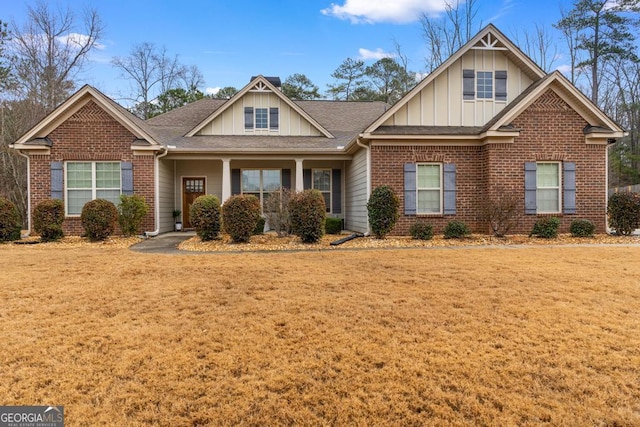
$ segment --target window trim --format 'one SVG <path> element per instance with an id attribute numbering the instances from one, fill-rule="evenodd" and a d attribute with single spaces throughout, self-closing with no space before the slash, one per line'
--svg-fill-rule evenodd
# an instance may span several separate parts
<path id="1" fill-rule="evenodd" d="M 558 199 L 558 205 L 556 211 L 543 211 L 538 208 L 538 204 L 536 201 L 536 214 L 563 214 L 563 202 L 562 198 L 563 194 L 563 162 L 557 161 L 537 161 L 536 164 L 536 198 L 539 190 L 548 190 L 557 189 Z M 539 166 L 542 164 L 553 164 L 557 165 L 558 171 L 558 187 L 542 187 L 539 182 L 538 176 Z"/>
<path id="2" fill-rule="evenodd" d="M 119 188 L 117 188 L 121 196 L 123 194 L 122 189 L 122 161 L 86 161 L 78 160 L 76 161 L 64 161 L 64 201 L 65 217 L 80 217 L 82 213 L 74 214 L 69 214 L 69 191 L 78 190 L 91 190 L 92 195 L 89 201 L 97 199 L 97 164 L 118 164 L 119 180 Z M 79 164 L 81 163 L 89 163 L 91 166 L 91 188 L 73 188 L 69 187 L 68 170 L 68 164 Z M 114 186 L 113 188 L 100 188 L 100 190 L 117 190 Z"/>
<path id="3" fill-rule="evenodd" d="M 332 214 L 333 210 L 333 169 L 329 168 L 311 168 L 311 188 L 316 190 L 315 185 L 314 175 L 315 171 L 323 171 L 328 172 L 329 176 L 329 189 L 325 191 L 318 189 L 317 190 L 323 194 L 328 192 L 329 196 L 329 203 L 326 207 L 326 213 Z"/>
<path id="4" fill-rule="evenodd" d="M 415 179 L 416 185 L 416 215 L 431 215 L 440 216 L 444 215 L 444 164 L 440 162 L 416 162 L 416 175 Z M 439 190 L 439 208 L 438 212 L 421 212 L 419 209 L 420 204 L 419 201 L 419 191 L 433 191 L 437 189 L 435 188 L 421 188 L 419 185 L 419 172 L 420 166 L 439 166 L 439 188 L 437 188 Z"/>

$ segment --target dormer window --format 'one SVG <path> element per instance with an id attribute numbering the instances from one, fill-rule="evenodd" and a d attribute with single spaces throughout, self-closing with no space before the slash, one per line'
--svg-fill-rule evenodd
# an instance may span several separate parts
<path id="1" fill-rule="evenodd" d="M 476 95 L 478 99 L 493 99 L 493 73 L 490 71 L 477 71 L 477 88 Z"/>
<path id="2" fill-rule="evenodd" d="M 264 108 L 244 107 L 244 125 L 245 131 L 256 130 L 270 130 L 275 131 L 279 129 L 279 111 L 278 107 Z"/>

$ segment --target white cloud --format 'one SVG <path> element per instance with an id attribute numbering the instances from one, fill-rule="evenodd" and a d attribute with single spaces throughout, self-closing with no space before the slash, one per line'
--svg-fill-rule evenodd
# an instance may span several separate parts
<path id="1" fill-rule="evenodd" d="M 340 5 L 332 3 L 330 7 L 320 10 L 323 15 L 334 16 L 340 19 L 349 20 L 353 23 L 371 23 L 382 22 L 405 23 L 417 21 L 422 13 L 431 14 L 437 14 L 445 10 L 445 1 L 441 0 L 344 0 L 344 5 Z"/>
<path id="2" fill-rule="evenodd" d="M 571 66 L 568 64 L 562 64 L 564 65 L 559 65 L 557 68 L 557 70 L 564 74 L 570 73 L 571 69 Z"/>
<path id="3" fill-rule="evenodd" d="M 88 35 L 77 33 L 69 33 L 69 34 L 57 37 L 56 40 L 63 44 L 70 45 L 70 46 L 79 47 L 86 44 L 90 38 Z M 99 50 L 103 50 L 107 47 L 103 44 L 99 43 L 95 43 L 95 48 Z"/>
<path id="4" fill-rule="evenodd" d="M 392 53 L 384 52 L 382 48 L 378 48 L 374 51 L 369 50 L 364 48 L 359 48 L 359 59 L 366 61 L 367 60 L 378 60 L 384 58 L 391 58 L 396 55 Z"/>
<path id="5" fill-rule="evenodd" d="M 220 87 L 216 87 L 212 88 L 211 87 L 207 87 L 205 90 L 205 94 L 210 95 L 216 95 L 221 89 Z"/>

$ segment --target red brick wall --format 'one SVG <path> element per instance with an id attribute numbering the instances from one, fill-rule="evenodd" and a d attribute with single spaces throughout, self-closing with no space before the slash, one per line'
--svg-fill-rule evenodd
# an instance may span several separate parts
<path id="1" fill-rule="evenodd" d="M 143 230 L 154 230 L 154 199 L 153 170 L 154 166 L 153 155 L 134 156 L 130 148 L 135 136 L 94 102 L 90 101 L 48 135 L 53 144 L 49 155 L 32 155 L 30 160 L 31 174 L 31 206 L 32 210 L 41 201 L 51 198 L 50 175 L 50 163 L 56 161 L 133 161 L 134 181 L 134 192 L 145 197 L 150 207 L 150 211 L 143 221 Z M 66 235 L 79 235 L 84 232 L 79 217 L 67 217 L 62 226 Z"/>
<path id="2" fill-rule="evenodd" d="M 372 146 L 372 187 L 385 184 L 391 186 L 401 199 L 401 215 L 393 234 L 408 234 L 409 227 L 418 217 L 434 225 L 434 233 L 441 233 L 447 222 L 454 219 L 466 222 L 474 232 L 488 232 L 488 228 L 480 219 L 480 208 L 482 201 L 501 192 L 510 192 L 518 197 L 519 226 L 512 233 L 529 233 L 540 215 L 524 215 L 524 163 L 549 160 L 576 162 L 576 214 L 558 214 L 562 221 L 561 232 L 567 232 L 572 218 L 588 219 L 594 222 L 598 232 L 605 232 L 606 210 L 606 145 L 586 145 L 583 130 L 588 123 L 558 96 L 552 90 L 548 90 L 512 122 L 515 127 L 522 130 L 513 144 L 490 144 L 482 147 Z M 403 175 L 403 164 L 409 162 L 430 162 L 455 163 L 457 171 L 457 214 L 444 216 L 404 216 Z"/>

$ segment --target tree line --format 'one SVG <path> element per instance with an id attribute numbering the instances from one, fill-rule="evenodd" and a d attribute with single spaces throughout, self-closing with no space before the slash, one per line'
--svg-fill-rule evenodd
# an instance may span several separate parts
<path id="1" fill-rule="evenodd" d="M 0 19 L 0 194 L 7 197 L 26 213 L 26 163 L 24 158 L 7 147 L 65 100 L 77 89 L 90 54 L 100 48 L 105 31 L 98 10 L 89 7 L 79 12 L 52 5 L 43 0 L 39 0 L 32 6 L 27 6 L 27 18 L 22 26 Z M 559 21 L 551 28 L 537 25 L 531 30 L 519 30 L 508 36 L 545 71 L 554 70 L 562 51 L 569 63 L 565 75 L 597 105 L 627 130 L 629 134 L 610 149 L 610 184 L 625 185 L 640 182 L 640 62 L 637 52 L 640 0 L 574 0 L 570 9 L 562 9 Z M 127 56 L 113 57 L 111 62 L 129 86 L 116 96 L 135 114 L 146 119 L 208 96 L 229 100 L 239 90 L 227 85 L 211 96 L 203 92 L 204 78 L 197 66 L 184 64 L 164 48 L 149 42 L 133 44 Z M 330 74 L 333 80 L 323 93 L 305 74 L 295 73 L 284 80 L 281 91 L 294 100 L 327 99 L 347 101 L 381 101 L 393 104 L 411 89 L 423 75 L 409 69 L 409 61 L 396 41 L 394 52 L 368 65 L 361 59 L 347 58 Z M 445 0 L 445 12 L 438 16 L 422 15 L 420 19 L 422 35 L 427 53 L 423 63 L 426 73 L 433 71 L 480 30 L 483 24 L 478 18 L 478 0 Z M 557 44 L 555 34 L 560 34 L 561 45 Z"/>

